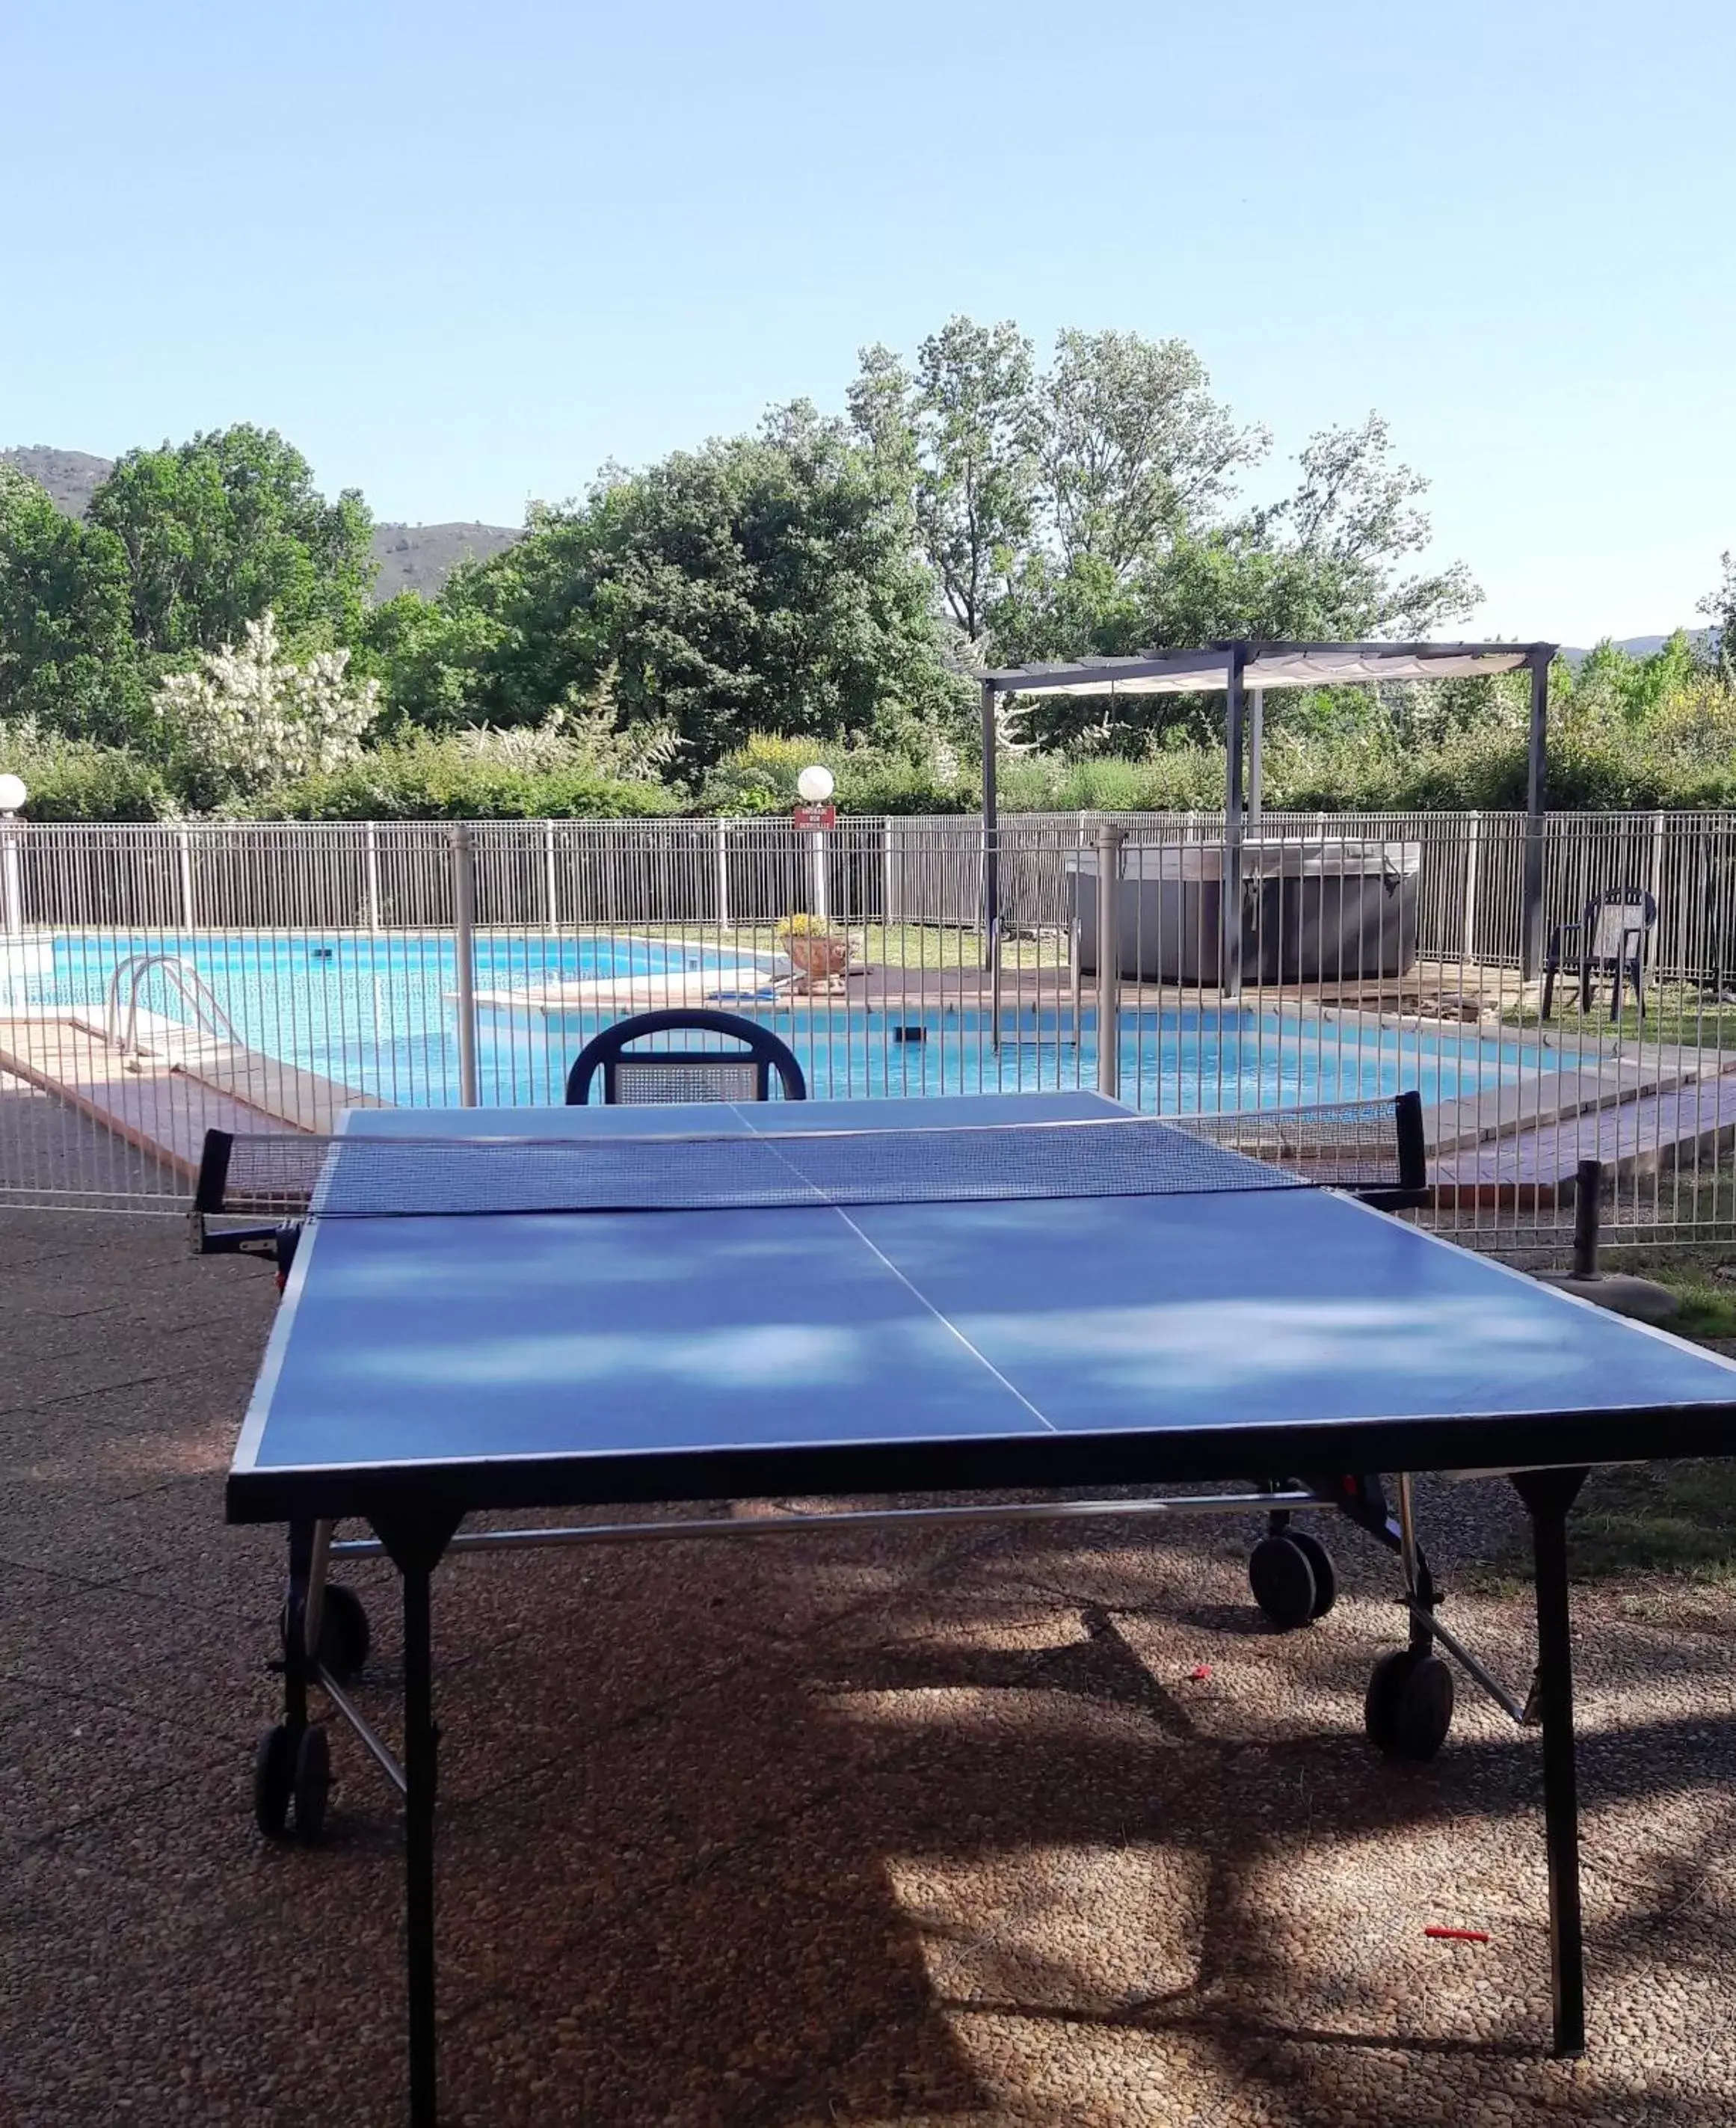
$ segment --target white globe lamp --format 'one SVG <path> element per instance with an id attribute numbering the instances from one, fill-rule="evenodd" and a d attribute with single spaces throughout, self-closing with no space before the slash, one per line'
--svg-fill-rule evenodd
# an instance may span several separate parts
<path id="1" fill-rule="evenodd" d="M 15 814 L 22 809 L 28 796 L 27 788 L 22 779 L 14 773 L 0 773 L 0 814 Z"/>
<path id="2" fill-rule="evenodd" d="M 831 797 L 835 787 L 834 779 L 830 771 L 823 766 L 812 764 L 801 771 L 797 780 L 797 791 L 804 803 L 821 805 Z"/>

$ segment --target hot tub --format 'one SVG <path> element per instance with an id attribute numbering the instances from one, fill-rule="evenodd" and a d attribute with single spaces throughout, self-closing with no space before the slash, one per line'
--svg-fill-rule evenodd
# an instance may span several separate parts
<path id="1" fill-rule="evenodd" d="M 1415 964 L 1421 846 L 1418 843 L 1252 839 L 1242 844 L 1241 968 L 1246 982 L 1326 981 L 1397 975 Z M 1119 962 L 1122 976 L 1184 985 L 1215 986 L 1222 979 L 1224 843 L 1128 843 L 1121 853 Z M 1093 973 L 1098 962 L 1097 855 L 1089 847 L 1069 856 L 1080 967 Z"/>

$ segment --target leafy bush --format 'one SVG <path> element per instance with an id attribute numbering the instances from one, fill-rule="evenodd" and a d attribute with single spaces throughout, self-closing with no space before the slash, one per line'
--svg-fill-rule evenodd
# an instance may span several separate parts
<path id="1" fill-rule="evenodd" d="M 420 739 L 377 749 L 332 771 L 305 777 L 262 794 L 245 809 L 251 817 L 339 820 L 379 820 L 645 817 L 674 814 L 680 810 L 675 795 L 655 782 L 609 777 L 581 762 L 529 766 L 468 750 L 454 739 Z"/>
<path id="2" fill-rule="evenodd" d="M 295 776 L 337 770 L 359 755 L 366 734 L 379 715 L 379 682 L 350 679 L 348 649 L 317 653 L 299 665 L 283 657 L 274 616 L 269 609 L 260 621 L 245 621 L 243 646 L 198 653 L 197 670 L 169 673 L 160 682 L 153 701 L 168 753 L 188 792 L 210 804 L 258 791 Z"/>
<path id="3" fill-rule="evenodd" d="M 160 766 L 129 751 L 42 734 L 26 724 L 0 728 L 0 770 L 20 775 L 29 791 L 24 816 L 43 824 L 146 823 L 173 819 L 183 809 Z"/>
<path id="4" fill-rule="evenodd" d="M 997 785 L 998 808 L 1003 813 L 1087 810 L 1118 811 L 1208 810 L 1222 807 L 1225 781 L 1222 753 L 1202 746 L 1172 747 L 1136 761 L 1101 756 L 1072 761 L 1056 756 L 1030 755 L 1002 760 Z"/>
<path id="5" fill-rule="evenodd" d="M 818 761 L 831 769 L 837 781 L 833 803 L 846 815 L 939 815 L 970 811 L 980 804 L 979 787 L 975 773 L 965 770 L 945 742 L 931 741 L 927 759 L 890 748 L 832 746 L 808 739 L 756 734 L 707 772 L 690 808 L 699 814 L 733 817 L 787 812 L 799 801 L 796 780 L 803 768 Z"/>

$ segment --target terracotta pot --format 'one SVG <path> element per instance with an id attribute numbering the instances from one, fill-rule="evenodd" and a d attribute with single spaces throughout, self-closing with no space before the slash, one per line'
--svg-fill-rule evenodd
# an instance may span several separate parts
<path id="1" fill-rule="evenodd" d="M 811 981 L 832 978 L 844 973 L 848 963 L 848 942 L 845 938 L 825 934 L 790 936 L 783 940 L 783 948 L 793 967 Z"/>

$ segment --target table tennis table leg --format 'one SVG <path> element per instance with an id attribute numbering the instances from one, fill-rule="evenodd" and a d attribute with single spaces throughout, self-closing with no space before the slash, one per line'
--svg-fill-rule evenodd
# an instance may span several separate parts
<path id="1" fill-rule="evenodd" d="M 289 1525 L 284 1637 L 284 1718 L 287 1726 L 298 1732 L 307 1725 L 310 1646 L 303 1629 L 304 1610 L 312 1568 L 316 1525 L 303 1520 Z"/>
<path id="2" fill-rule="evenodd" d="M 411 2128 L 437 2128 L 435 1875 L 435 1808 L 438 1730 L 434 1718 L 431 1622 L 431 1576 L 458 1522 L 443 1516 L 425 1522 L 375 1522 L 377 1533 L 401 1575 L 404 1623 L 404 1748 L 406 1863 L 406 1945 L 408 2021 L 409 2118 Z"/>
<path id="3" fill-rule="evenodd" d="M 432 1704 L 431 1573 L 424 1566 L 403 1571 L 406 1965 L 408 2003 L 410 2115 L 412 2128 L 434 2128 L 436 2108 L 434 1881 L 434 1817 L 437 1738 Z"/>
<path id="4" fill-rule="evenodd" d="M 1585 1995 L 1566 1527 L 1568 1514 L 1587 1474 L 1584 1468 L 1517 1473 L 1511 1480 L 1531 1516 L 1539 1640 L 1536 1706 L 1541 1725 L 1549 1887 L 1553 2016 L 1553 2054 L 1558 2058 L 1577 2058 L 1586 2052 Z"/>

